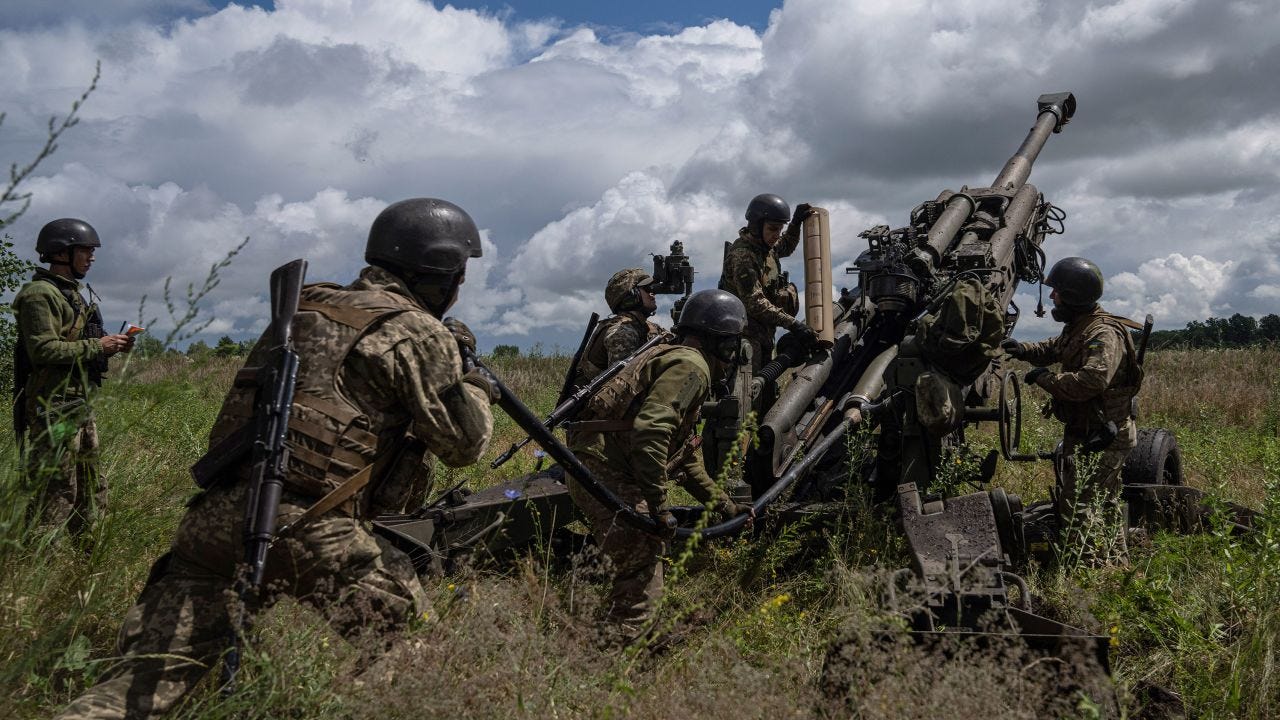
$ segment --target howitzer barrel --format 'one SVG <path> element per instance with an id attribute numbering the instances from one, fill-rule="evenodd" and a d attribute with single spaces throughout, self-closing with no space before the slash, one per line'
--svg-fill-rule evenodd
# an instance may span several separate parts
<path id="1" fill-rule="evenodd" d="M 1029 178 L 1034 162 L 1051 133 L 1059 132 L 1075 113 L 1076 102 L 1072 92 L 1042 94 L 1037 101 L 1039 111 L 1034 125 L 1016 152 L 1006 163 L 992 184 L 993 188 L 1015 191 L 1021 188 Z M 954 241 L 957 234 L 977 208 L 974 199 L 963 191 L 955 194 L 945 193 L 938 199 L 946 203 L 945 208 L 930 228 L 925 242 L 916 253 L 918 258 L 935 268 Z"/>
<path id="2" fill-rule="evenodd" d="M 1068 92 L 1041 95 L 1037 101 L 1039 112 L 1036 122 L 1019 148 L 1007 162 L 992 184 L 992 187 L 1014 189 L 1020 187 L 1029 178 L 1032 166 L 1050 134 L 1058 132 L 1074 115 L 1076 104 L 1073 94 Z"/>

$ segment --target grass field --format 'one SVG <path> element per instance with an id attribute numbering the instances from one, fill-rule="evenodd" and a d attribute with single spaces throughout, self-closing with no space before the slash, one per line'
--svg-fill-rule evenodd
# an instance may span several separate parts
<path id="1" fill-rule="evenodd" d="M 935 654 L 912 645 L 880 607 L 876 587 L 883 574 L 906 564 L 902 546 L 886 514 L 855 493 L 836 533 L 795 526 L 775 537 L 712 544 L 673 560 L 663 618 L 691 618 L 678 644 L 618 651 L 599 644 L 592 620 L 602 587 L 585 566 L 552 570 L 537 553 L 505 571 L 474 570 L 428 581 L 434 611 L 365 664 L 370 648 L 351 647 L 301 605 L 285 602 L 265 614 L 236 696 L 224 699 L 207 687 L 182 708 L 181 717 L 696 717 L 1095 717 L 1102 711 L 1088 696 L 1047 694 L 1053 671 L 1006 648 L 961 647 Z M 1222 532 L 1192 537 L 1157 534 L 1132 550 L 1128 565 L 1033 572 L 1030 578 L 1040 611 L 1113 636 L 1112 664 L 1124 711 L 1140 714 L 1142 688 L 1155 684 L 1179 695 L 1191 717 L 1276 717 L 1280 705 L 1280 350 L 1164 351 L 1150 356 L 1142 425 L 1171 428 L 1183 447 L 1189 482 L 1219 497 L 1266 509 L 1260 531 L 1239 539 Z M 110 665 L 119 620 L 142 586 L 151 562 L 164 552 L 193 487 L 186 469 L 204 451 L 206 435 L 236 367 L 234 359 L 191 364 L 180 358 L 158 358 L 118 370 L 95 404 L 105 448 L 103 465 L 111 481 L 110 511 L 82 548 L 57 529 L 28 526 L 23 509 L 30 495 L 18 478 L 11 432 L 5 431 L 0 495 L 0 717 L 48 717 Z M 549 410 L 566 362 L 559 357 L 495 361 L 495 368 L 537 411 Z M 440 471 L 436 488 L 464 479 L 478 487 L 496 481 L 486 462 L 522 433 L 498 412 L 496 437 L 485 460 L 470 468 Z M 1003 464 L 994 481 L 1029 500 L 1044 498 L 1053 479 L 1050 467 Z M 823 691 L 823 660 L 834 637 L 853 638 L 858 649 L 842 696 Z M 1059 429 L 1029 408 L 1024 436 L 1032 446 L 1050 447 Z M 502 469 L 501 478 L 519 475 L 533 464 L 530 451 Z M 970 437 L 979 450 L 995 443 L 987 430 Z"/>

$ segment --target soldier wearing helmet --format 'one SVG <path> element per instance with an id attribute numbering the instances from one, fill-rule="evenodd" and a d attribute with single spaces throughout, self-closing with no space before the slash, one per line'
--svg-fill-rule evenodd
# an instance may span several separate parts
<path id="1" fill-rule="evenodd" d="M 757 372 L 772 358 L 776 329 L 781 327 L 801 334 L 812 341 L 817 337 L 804 321 L 795 317 L 799 309 L 798 291 L 781 270 L 780 259 L 791 255 L 798 245 L 803 221 L 813 211 L 809 204 L 799 204 L 792 215 L 783 198 L 773 194 L 761 194 L 752 199 L 745 214 L 747 225 L 739 230 L 739 237 L 726 247 L 723 269 L 719 287 L 738 297 L 745 306 L 748 319 L 745 336 L 750 345 L 752 372 Z"/>
<path id="2" fill-rule="evenodd" d="M 597 326 L 587 344 L 576 372 L 575 387 L 585 385 L 610 366 L 628 357 L 649 339 L 662 333 L 662 328 L 647 319 L 656 312 L 656 297 L 648 288 L 653 282 L 653 278 L 640 268 L 630 268 L 616 272 L 606 285 L 605 298 L 612 315 Z"/>
<path id="3" fill-rule="evenodd" d="M 1120 472 L 1128 453 L 1136 444 L 1136 397 L 1143 379 L 1130 329 L 1141 329 L 1141 324 L 1107 312 L 1098 304 L 1103 292 L 1103 272 L 1089 260 L 1073 256 L 1056 262 L 1043 283 L 1052 288 L 1053 318 L 1065 324 L 1060 336 L 1035 343 L 1021 343 L 1010 338 L 1001 345 L 1013 358 L 1026 360 L 1036 366 L 1026 374 L 1026 381 L 1047 391 L 1052 398 L 1051 411 L 1064 425 L 1055 492 L 1062 526 L 1079 528 L 1084 508 L 1100 505 L 1117 508 L 1121 489 Z M 1098 453 L 1091 476 L 1082 479 L 1077 472 L 1077 457 L 1083 453 Z M 1061 369 L 1055 373 L 1043 366 L 1061 362 Z"/>
<path id="4" fill-rule="evenodd" d="M 425 488 L 415 485 L 414 475 L 438 458 L 452 467 L 473 463 L 483 452 L 492 434 L 491 404 L 497 391 L 479 371 L 464 372 L 462 349 L 474 350 L 474 338 L 463 323 L 442 318 L 456 300 L 468 259 L 481 256 L 480 238 L 474 222 L 462 208 L 440 199 L 416 198 L 391 204 L 373 222 L 365 249 L 367 266 L 351 284 L 320 283 L 304 286 L 291 331 L 299 366 L 287 437 L 289 455 L 278 521 L 293 528 L 275 541 L 266 568 L 263 596 L 249 599 L 249 613 L 287 594 L 322 609 L 338 633 L 394 628 L 427 610 L 426 598 L 409 557 L 372 533 L 362 517 L 401 510 L 424 499 Z M 216 665 L 232 634 L 232 587 L 241 562 L 248 473 L 247 460 L 198 480 L 205 489 L 190 505 L 169 551 L 153 567 L 150 580 L 119 634 L 121 660 L 64 712 L 63 717 L 149 717 L 166 713 Z M 240 429 L 254 424 L 253 388 L 232 387 L 210 434 L 210 454 L 223 453 Z M 302 512 L 326 496 L 341 500 L 335 508 L 299 523 Z M 264 363 L 270 350 L 265 334 L 246 360 L 249 368 Z"/>
<path id="5" fill-rule="evenodd" d="M 674 479 L 700 501 L 726 518 L 752 511 L 751 506 L 734 502 L 705 471 L 696 431 L 700 410 L 715 380 L 727 374 L 743 361 L 742 336 L 748 322 L 744 307 L 736 297 L 722 290 L 706 290 L 693 294 L 685 304 L 675 328 L 676 341 L 646 350 L 593 397 L 573 427 L 572 449 L 597 479 L 640 513 L 650 515 L 664 528 L 670 515 L 666 508 L 668 484 Z M 571 478 L 569 484 L 571 497 L 587 517 L 598 546 L 612 564 L 613 577 L 608 596 L 607 618 L 625 634 L 634 635 L 651 615 L 662 592 L 663 577 L 660 559 L 664 545 L 663 538 L 648 535 L 616 520 L 614 511 L 603 505 Z"/>
<path id="6" fill-rule="evenodd" d="M 98 437 L 93 415 L 85 400 L 88 389 L 101 384 L 108 356 L 132 350 L 133 339 L 125 335 L 106 335 L 98 305 L 85 300 L 80 282 L 86 275 L 102 242 L 94 228 L 82 219 L 64 218 L 46 223 L 35 242 L 40 261 L 50 266 L 36 269 L 33 279 L 20 290 L 13 302 L 19 334 L 14 348 L 15 434 L 21 443 L 25 434 L 24 468 L 31 484 L 41 489 L 38 501 L 44 522 L 66 525 L 77 536 L 89 528 L 92 518 L 105 510 L 107 482 L 97 469 Z M 85 284 L 91 298 L 95 293 Z"/>

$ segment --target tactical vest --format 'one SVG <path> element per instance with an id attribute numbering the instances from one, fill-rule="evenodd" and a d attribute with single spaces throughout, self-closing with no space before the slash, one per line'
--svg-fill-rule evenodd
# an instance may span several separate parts
<path id="1" fill-rule="evenodd" d="M 393 293 L 372 290 L 352 291 L 330 282 L 305 286 L 292 327 L 294 348 L 300 359 L 287 436 L 289 455 L 286 488 L 306 496 L 320 496 L 333 489 L 385 453 L 379 439 L 389 428 L 373 427 L 369 417 L 339 389 L 339 379 L 344 362 L 356 344 L 385 319 L 405 311 L 422 310 L 410 300 Z M 211 433 L 211 447 L 232 429 L 252 420 L 254 389 L 233 389 Z"/>
<path id="2" fill-rule="evenodd" d="M 605 336 L 610 329 L 620 324 L 633 324 L 643 341 L 662 331 L 658 327 L 633 313 L 628 312 L 610 317 L 598 324 L 590 339 L 581 359 L 576 376 L 575 385 L 579 387 L 589 382 L 610 366 L 607 348 L 605 346 Z"/>
<path id="3" fill-rule="evenodd" d="M 1093 420 L 1114 421 L 1118 427 L 1133 416 L 1132 399 L 1139 393 L 1144 376 L 1144 371 L 1137 361 L 1137 354 L 1129 329 L 1141 329 L 1142 325 L 1123 317 L 1104 312 L 1099 312 L 1088 318 L 1086 323 L 1066 339 L 1060 351 L 1063 372 L 1077 371 L 1082 367 L 1087 349 L 1087 341 L 1101 325 L 1105 325 L 1115 329 L 1124 340 L 1124 358 L 1108 386 L 1099 397 L 1084 403 L 1054 402 L 1054 411 L 1058 419 L 1069 425 L 1091 424 Z"/>
<path id="4" fill-rule="evenodd" d="M 730 266 L 730 256 L 735 250 L 748 252 L 761 266 L 760 284 L 766 299 L 785 313 L 794 316 L 799 310 L 798 291 L 781 270 L 780 262 L 775 251 L 771 248 L 764 248 L 763 243 L 747 235 L 743 229 L 738 240 L 725 243 L 722 264 L 722 273 L 718 288 L 730 292 L 745 302 Z M 766 334 L 772 340 L 774 328 L 765 328 L 758 321 L 748 318 L 748 334 L 759 335 Z"/>
<path id="5" fill-rule="evenodd" d="M 37 410 L 36 405 L 39 398 L 27 397 L 26 387 L 33 374 L 65 373 L 62 369 L 44 367 L 36 368 L 26 353 L 26 338 L 19 335 L 14 344 L 13 357 L 13 369 L 14 425 L 16 434 L 20 437 L 28 426 L 31 414 Z M 87 303 L 78 292 L 46 277 L 36 275 L 31 282 L 43 282 L 53 286 L 72 308 L 73 320 L 63 333 L 62 339 L 70 342 L 104 337 L 105 333 L 100 310 L 96 303 Z M 108 367 L 108 358 L 101 356 L 83 363 L 83 368 L 90 383 L 99 387 Z M 73 375 L 65 383 L 61 393 L 65 396 L 80 396 L 84 390 Z M 37 387 L 50 385 L 45 378 L 37 376 Z"/>
<path id="6" fill-rule="evenodd" d="M 576 421 L 566 425 L 576 434 L 631 432 L 648 390 L 642 380 L 643 371 L 650 362 L 666 355 L 679 352 L 699 354 L 697 350 L 681 345 L 656 345 L 638 356 L 591 399 Z M 695 431 L 701 410 L 687 413 L 671 437 L 671 443 L 668 449 L 668 458 L 676 457 L 681 450 L 695 435 Z M 576 438 L 571 440 L 571 444 L 577 445 L 580 441 Z"/>

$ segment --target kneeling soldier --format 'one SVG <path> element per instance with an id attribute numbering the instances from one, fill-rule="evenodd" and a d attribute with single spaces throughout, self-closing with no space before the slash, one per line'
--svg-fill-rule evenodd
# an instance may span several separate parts
<path id="1" fill-rule="evenodd" d="M 696 433 L 701 405 L 708 395 L 713 379 L 730 372 L 741 356 L 741 337 L 747 321 L 742 302 L 723 290 L 705 290 L 690 296 L 675 327 L 677 337 L 673 344 L 656 346 L 638 357 L 595 396 L 573 426 L 573 450 L 599 481 L 640 513 L 650 515 L 664 528 L 670 515 L 666 508 L 668 479 L 676 478 L 696 499 L 727 518 L 752 510 L 750 505 L 734 503 L 705 471 Z M 598 546 L 612 564 L 612 581 L 608 596 L 608 618 L 633 633 L 650 617 L 663 590 L 663 539 L 632 528 L 570 478 L 570 495 L 587 517 Z"/>
<path id="2" fill-rule="evenodd" d="M 361 518 L 380 495 L 378 484 L 401 463 L 416 468 L 429 451 L 452 467 L 473 463 L 482 453 L 493 431 L 489 404 L 496 393 L 481 373 L 463 373 L 459 345 L 473 347 L 474 339 L 462 323 L 440 319 L 457 298 L 468 257 L 480 257 L 480 237 L 472 220 L 461 208 L 439 199 L 410 199 L 390 205 L 373 222 L 366 249 L 367 266 L 350 286 L 322 283 L 304 287 L 291 330 L 299 365 L 287 435 L 288 459 L 278 524 L 293 528 L 277 538 L 266 561 L 263 596 L 248 600 L 250 614 L 285 594 L 317 607 L 340 633 L 352 636 L 366 629 L 391 629 L 426 609 L 426 598 L 409 557 L 370 531 Z M 157 562 L 136 605 L 127 613 L 119 638 L 120 661 L 63 713 L 68 718 L 139 718 L 164 714 L 197 684 L 227 650 L 239 609 L 229 590 L 244 567 L 244 528 L 249 469 L 247 460 L 231 463 L 212 477 L 197 477 L 206 490 L 191 503 L 168 553 Z M 232 388 L 210 435 L 211 452 L 253 418 L 253 390 Z M 373 481 L 336 507 L 305 523 L 298 518 L 321 497 L 343 486 L 359 488 L 366 477 Z M 264 338 L 250 354 L 247 365 L 261 364 L 272 348 Z M 409 433 L 421 444 L 408 444 Z"/>

